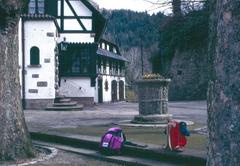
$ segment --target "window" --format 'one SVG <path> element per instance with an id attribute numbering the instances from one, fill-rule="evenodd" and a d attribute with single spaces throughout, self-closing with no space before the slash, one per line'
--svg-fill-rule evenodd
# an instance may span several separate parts
<path id="1" fill-rule="evenodd" d="M 38 0 L 38 13 L 40 14 L 44 14 L 45 10 L 44 12 L 44 0 Z"/>
<path id="2" fill-rule="evenodd" d="M 101 58 L 99 56 L 97 60 L 98 68 L 98 72 L 101 73 L 101 65 L 102 67 L 101 62 Z"/>
<path id="3" fill-rule="evenodd" d="M 84 49 L 81 54 L 80 60 L 82 64 L 80 70 L 80 72 L 85 74 L 89 72 L 90 70 L 90 58 L 88 54 L 89 54 L 89 50 L 88 49 Z"/>
<path id="4" fill-rule="evenodd" d="M 40 52 L 38 47 L 35 47 L 35 46 L 31 48 L 30 51 L 30 65 L 39 65 L 39 58 L 40 60 L 39 52 Z"/>
<path id="5" fill-rule="evenodd" d="M 72 66 L 71 73 L 79 74 L 79 73 L 83 74 L 87 74 L 90 70 L 90 61 L 89 56 L 87 51 L 89 50 L 86 49 L 84 50 L 81 51 L 83 52 L 77 52 L 79 51 L 72 52 L 72 63 L 71 68 Z"/>
<path id="6" fill-rule="evenodd" d="M 117 51 L 115 47 L 113 49 L 114 54 L 115 53 L 117 53 Z"/>
<path id="7" fill-rule="evenodd" d="M 44 14 L 45 12 L 45 0 L 30 0 L 29 5 L 29 14 Z"/>
<path id="8" fill-rule="evenodd" d="M 109 60 L 109 70 L 112 70 L 112 60 Z"/>
<path id="9" fill-rule="evenodd" d="M 121 70 L 119 72 L 121 73 L 119 74 L 123 76 L 125 71 L 124 70 L 125 66 L 124 62 L 120 62 L 119 70 Z"/>
<path id="10" fill-rule="evenodd" d="M 92 54 L 91 47 L 86 46 L 78 47 L 77 47 L 74 45 L 70 46 L 69 46 L 67 51 L 66 51 L 61 54 L 60 63 L 60 71 L 62 75 L 65 75 L 69 76 L 71 75 L 73 76 L 88 75 L 93 73 L 91 72 L 95 72 L 95 67 L 93 70 L 91 63 L 93 63 L 91 58 L 92 56 Z M 94 66 L 96 67 L 96 63 Z"/>
<path id="11" fill-rule="evenodd" d="M 117 69 L 116 71 L 117 66 L 117 62 L 116 61 L 112 61 L 112 74 L 115 75 L 117 74 Z"/>
<path id="12" fill-rule="evenodd" d="M 103 60 L 103 73 L 106 74 L 106 69 L 107 59 L 105 57 Z"/>
<path id="13" fill-rule="evenodd" d="M 34 14 L 36 11 L 36 4 L 35 0 L 31 0 L 29 3 L 29 14 Z"/>
<path id="14" fill-rule="evenodd" d="M 119 65 L 117 61 L 114 63 L 116 63 L 115 66 L 115 74 L 118 75 L 118 73 Z"/>
<path id="15" fill-rule="evenodd" d="M 80 55 L 79 57 L 77 53 L 76 55 L 76 51 L 72 56 L 72 64 L 71 68 L 72 66 L 71 72 L 74 73 L 79 73 L 81 64 L 80 57 Z"/>

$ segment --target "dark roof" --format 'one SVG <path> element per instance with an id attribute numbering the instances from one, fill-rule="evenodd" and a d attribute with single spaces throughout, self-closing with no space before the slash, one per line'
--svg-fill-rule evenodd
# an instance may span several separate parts
<path id="1" fill-rule="evenodd" d="M 21 17 L 26 19 L 35 20 L 55 20 L 56 18 L 50 15 L 46 14 L 22 14 Z"/>
<path id="2" fill-rule="evenodd" d="M 88 42 L 66 42 L 67 44 L 72 45 L 96 45 L 96 43 Z"/>
<path id="3" fill-rule="evenodd" d="M 104 18 L 102 15 L 96 8 L 92 3 L 87 0 L 81 0 L 85 6 L 86 5 L 92 12 L 94 12 L 98 14 Z"/>
<path id="4" fill-rule="evenodd" d="M 115 43 L 111 42 L 110 41 L 103 38 L 101 38 L 100 41 L 101 42 L 113 45 L 113 46 L 118 47 Z"/>
<path id="5" fill-rule="evenodd" d="M 121 55 L 119 48 L 116 44 L 105 39 L 101 38 L 100 41 L 100 43 L 106 43 L 113 46 L 117 49 L 117 54 Z"/>
<path id="6" fill-rule="evenodd" d="M 96 47 L 97 50 L 97 43 L 82 42 L 66 42 L 66 45 L 67 43 L 69 47 L 79 47 L 77 48 L 86 47 Z"/>
<path id="7" fill-rule="evenodd" d="M 97 53 L 99 55 L 111 58 L 119 60 L 128 62 L 128 60 L 122 56 L 118 54 L 111 52 L 101 48 L 98 48 Z"/>

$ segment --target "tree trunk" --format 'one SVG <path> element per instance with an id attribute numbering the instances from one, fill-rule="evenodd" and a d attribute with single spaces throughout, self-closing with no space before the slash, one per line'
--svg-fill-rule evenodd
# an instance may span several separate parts
<path id="1" fill-rule="evenodd" d="M 25 122 L 24 116 L 21 105 L 20 88 L 18 66 L 19 68 L 18 59 L 18 25 L 17 27 L 18 20 L 16 15 L 19 11 L 22 6 L 21 1 L 17 0 L 7 0 L 9 1 L 0 0 L 0 26 L 0 79 L 1 77 L 0 84 L 0 160 L 15 160 L 30 157 L 34 155 L 31 141 L 27 129 Z"/>
<path id="2" fill-rule="evenodd" d="M 180 17 L 182 15 L 181 6 L 181 0 L 172 0 L 172 8 L 173 16 L 176 17 Z"/>
<path id="3" fill-rule="evenodd" d="M 209 134 L 208 157 L 207 166 L 237 166 L 240 162 L 240 155 L 239 151 L 240 147 L 240 9 L 240 2 L 236 0 L 226 0 L 222 1 L 218 0 L 209 0 L 210 4 L 210 16 L 209 51 L 209 58 L 208 58 L 210 70 L 210 81 L 208 93 L 208 122 Z"/>

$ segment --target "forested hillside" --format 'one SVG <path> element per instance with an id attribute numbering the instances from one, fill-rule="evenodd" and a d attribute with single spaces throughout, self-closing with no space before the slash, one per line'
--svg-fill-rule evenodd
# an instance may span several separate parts
<path id="1" fill-rule="evenodd" d="M 103 15 L 109 20 L 106 29 L 105 38 L 116 43 L 120 48 L 122 53 L 130 62 L 127 69 L 127 82 L 130 84 L 140 77 L 142 73 L 141 54 L 141 40 L 143 48 L 144 73 L 158 72 L 167 77 L 172 79 L 169 95 L 171 100 L 198 100 L 206 98 L 207 80 L 207 63 L 206 59 L 207 52 L 208 20 L 208 13 L 204 5 L 202 8 L 184 13 L 181 17 L 177 18 L 166 16 L 160 13 L 152 16 L 144 12 L 140 13 L 127 10 L 116 10 L 110 11 L 106 10 L 102 10 Z"/>
<path id="2" fill-rule="evenodd" d="M 127 75 L 127 79 L 129 83 L 134 80 L 141 76 L 141 40 L 142 42 L 143 49 L 144 69 L 144 73 L 151 72 L 152 69 L 150 61 L 151 57 L 158 52 L 158 37 L 159 27 L 162 21 L 165 16 L 163 14 L 159 13 L 155 15 L 150 15 L 145 12 L 141 12 L 141 13 L 128 10 L 102 10 L 102 14 L 108 19 L 108 23 L 106 28 L 106 32 L 103 37 L 114 42 L 120 47 L 122 54 L 131 62 L 128 66 Z"/>
<path id="3" fill-rule="evenodd" d="M 106 29 L 105 37 L 114 41 L 121 47 L 121 49 L 127 50 L 131 48 L 131 47 L 135 47 L 140 45 L 140 38 L 142 35 L 143 41 L 144 48 L 145 47 L 151 47 L 152 43 L 158 41 L 158 37 L 157 36 L 159 29 L 160 23 L 162 19 L 165 16 L 160 13 L 156 15 L 150 15 L 145 12 L 140 12 L 142 13 L 132 11 L 130 10 L 114 10 L 110 11 L 106 10 L 103 10 L 102 12 L 104 16 L 108 19 L 108 23 Z"/>

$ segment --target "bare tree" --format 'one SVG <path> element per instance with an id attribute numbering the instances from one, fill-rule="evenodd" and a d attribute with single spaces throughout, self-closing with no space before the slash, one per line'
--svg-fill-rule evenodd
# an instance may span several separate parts
<path id="1" fill-rule="evenodd" d="M 166 11 L 172 10 L 172 14 L 175 16 L 180 16 L 185 13 L 187 13 L 191 11 L 200 9 L 207 0 L 143 0 L 145 1 L 151 4 L 152 4 L 152 6 L 148 11 L 159 9 L 164 13 Z"/>
<path id="2" fill-rule="evenodd" d="M 208 158 L 207 166 L 238 166 L 240 162 L 240 155 L 239 151 L 240 147 L 240 76 L 240 19 L 240 2 L 235 0 L 222 1 L 214 0 L 209 0 L 210 4 L 210 22 L 209 51 L 210 77 L 211 81 L 209 85 L 208 102 L 208 119 L 209 135 Z"/>
<path id="3" fill-rule="evenodd" d="M 19 76 L 18 69 L 19 66 L 18 61 L 18 14 L 24 6 L 27 1 L 19 0 L 0 0 L 0 79 L 0 128 L 0 160 L 15 160 L 23 158 L 30 157 L 34 155 L 34 153 L 29 135 L 27 130 L 21 105 L 20 90 Z"/>
<path id="4" fill-rule="evenodd" d="M 181 0 L 172 0 L 172 8 L 173 16 L 176 17 L 180 17 L 182 15 L 181 4 Z"/>

